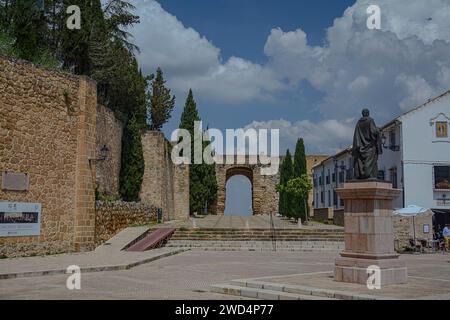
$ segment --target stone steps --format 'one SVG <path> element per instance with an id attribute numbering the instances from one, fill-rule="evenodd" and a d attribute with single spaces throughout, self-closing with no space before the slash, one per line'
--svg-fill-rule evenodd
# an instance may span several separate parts
<path id="1" fill-rule="evenodd" d="M 201 241 L 183 240 L 175 240 L 171 239 L 166 246 L 169 247 L 188 248 L 192 250 L 232 251 L 271 251 L 275 249 L 278 251 L 339 251 L 344 249 L 344 242 L 334 241 L 279 241 L 275 242 L 269 241 L 211 241 L 205 240 Z"/>
<path id="2" fill-rule="evenodd" d="M 211 291 L 217 293 L 230 295 L 250 298 L 266 300 L 336 300 L 338 299 L 316 297 L 316 296 L 301 294 L 284 292 L 282 291 L 265 289 L 257 288 L 252 288 L 243 286 L 239 286 L 227 284 L 219 284 L 210 286 Z"/>
<path id="3" fill-rule="evenodd" d="M 278 242 L 285 241 L 342 241 L 345 239 L 342 237 L 313 237 L 315 238 L 309 237 L 279 237 L 275 236 L 274 238 L 270 237 L 263 237 L 259 236 L 255 237 L 200 237 L 190 237 L 176 236 L 172 236 L 171 239 L 174 240 L 189 240 L 208 241 L 212 240 L 229 241 L 270 241 L 274 240 Z"/>
<path id="4" fill-rule="evenodd" d="M 209 287 L 212 292 L 237 296 L 260 299 L 279 300 L 364 300 L 375 300 L 380 298 L 378 297 L 361 294 L 355 294 L 351 292 L 316 288 L 298 285 L 288 285 L 284 284 L 267 282 L 249 279 L 248 280 L 242 279 L 244 280 L 234 280 L 226 284 L 216 284 Z"/>
<path id="5" fill-rule="evenodd" d="M 259 251 L 277 250 L 296 251 L 338 251 L 344 248 L 344 241 L 343 233 L 326 230 L 284 229 L 278 229 L 274 231 L 269 229 L 189 229 L 191 230 L 178 229 L 171 238 L 167 244 L 168 247 L 174 247 L 187 248 L 197 250 L 223 250 L 236 251 L 240 250 Z"/>

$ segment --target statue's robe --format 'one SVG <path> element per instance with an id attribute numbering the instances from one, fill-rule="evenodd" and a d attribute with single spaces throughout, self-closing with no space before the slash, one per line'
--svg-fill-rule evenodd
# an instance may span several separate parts
<path id="1" fill-rule="evenodd" d="M 369 117 L 362 117 L 357 123 L 354 134 L 352 154 L 354 161 L 354 178 L 359 179 L 363 179 L 378 178 L 378 167 L 377 165 L 378 155 L 382 153 L 381 139 L 379 129 L 377 128 L 373 119 Z"/>

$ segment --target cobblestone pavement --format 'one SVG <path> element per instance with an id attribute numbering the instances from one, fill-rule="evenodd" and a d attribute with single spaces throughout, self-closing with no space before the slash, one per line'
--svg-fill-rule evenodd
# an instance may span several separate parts
<path id="1" fill-rule="evenodd" d="M 237 297 L 223 295 L 209 292 L 209 286 L 216 283 L 225 282 L 235 279 L 284 276 L 307 273 L 316 274 L 321 272 L 332 271 L 337 253 L 250 252 L 205 252 L 189 251 L 133 268 L 129 270 L 91 273 L 83 273 L 81 279 L 81 290 L 68 290 L 65 285 L 67 276 L 63 275 L 0 280 L 0 299 L 236 299 Z M 450 287 L 450 255 L 404 255 L 400 258 L 406 260 L 410 277 L 424 280 L 428 288 L 431 284 L 439 288 Z M 432 292 L 427 291 L 426 295 L 431 296 Z M 421 287 L 415 287 L 419 292 Z"/>

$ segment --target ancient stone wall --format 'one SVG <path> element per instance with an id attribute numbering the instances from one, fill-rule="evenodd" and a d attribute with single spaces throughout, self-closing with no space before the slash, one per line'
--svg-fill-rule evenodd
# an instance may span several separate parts
<path id="1" fill-rule="evenodd" d="M 401 250 L 408 246 L 410 246 L 409 239 L 412 239 L 414 235 L 414 231 L 413 224 L 415 228 L 416 239 L 427 240 L 433 240 L 433 234 L 432 213 L 424 215 L 418 216 L 414 218 L 414 224 L 413 223 L 413 217 L 404 217 L 396 215 L 393 218 L 394 236 L 396 243 L 396 248 Z M 428 225 L 429 232 L 424 234 L 424 225 Z"/>
<path id="2" fill-rule="evenodd" d="M 165 138 L 163 132 L 151 131 L 147 131 L 142 136 L 142 140 L 145 164 L 145 170 L 141 189 L 140 198 L 142 202 L 149 203 L 157 207 L 162 209 L 164 220 L 185 219 L 189 218 L 189 167 L 186 165 L 174 165 L 170 156 L 170 144 Z"/>
<path id="3" fill-rule="evenodd" d="M 122 122 L 116 119 L 113 111 L 99 104 L 97 107 L 96 138 L 97 158 L 101 158 L 101 150 L 105 145 L 109 151 L 105 160 L 96 162 L 96 182 L 97 190 L 100 194 L 117 198 L 119 195 L 119 180 L 121 161 L 123 126 Z"/>
<path id="4" fill-rule="evenodd" d="M 103 243 L 127 227 L 147 225 L 157 220 L 157 208 L 152 205 L 143 203 L 115 201 L 111 202 L 103 201 L 96 201 L 96 213 L 95 242 L 97 246 Z"/>
<path id="5" fill-rule="evenodd" d="M 31 63 L 0 57 L 0 170 L 18 173 L 28 173 L 30 181 L 29 189 L 25 191 L 0 190 L 0 201 L 42 203 L 40 236 L 0 237 L 0 255 L 9 256 L 16 256 L 53 253 L 92 249 L 94 245 L 94 189 L 95 167 L 90 166 L 88 159 L 95 157 L 96 115 L 96 84 L 86 77 L 78 77 L 37 67 Z"/>

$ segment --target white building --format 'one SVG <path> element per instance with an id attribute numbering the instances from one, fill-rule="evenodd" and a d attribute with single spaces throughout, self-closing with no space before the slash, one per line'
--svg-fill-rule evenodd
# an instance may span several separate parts
<path id="1" fill-rule="evenodd" d="M 399 208 L 414 204 L 431 209 L 435 212 L 436 224 L 450 223 L 450 137 L 449 133 L 450 119 L 450 90 L 445 93 L 432 99 L 392 120 L 381 128 L 383 140 L 383 153 L 379 158 L 378 165 L 380 179 L 391 181 L 394 187 L 402 190 L 402 194 L 394 203 L 395 208 Z M 327 177 L 329 173 L 338 172 L 349 169 L 352 171 L 345 177 L 350 179 L 353 173 L 350 149 L 346 149 L 333 156 L 326 159 L 314 167 L 314 180 L 315 208 L 332 207 L 339 209 L 342 205 L 335 195 L 334 189 L 340 185 L 340 180 L 334 183 L 328 183 Z"/>
<path id="2" fill-rule="evenodd" d="M 353 166 L 351 152 L 351 147 L 350 147 L 341 151 L 336 154 L 325 159 L 313 167 L 313 172 L 314 208 L 318 209 L 321 208 L 326 208 L 343 209 L 343 201 L 335 194 L 335 189 L 341 186 L 344 182 L 353 179 Z"/>

